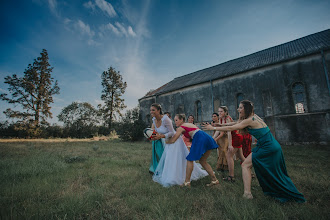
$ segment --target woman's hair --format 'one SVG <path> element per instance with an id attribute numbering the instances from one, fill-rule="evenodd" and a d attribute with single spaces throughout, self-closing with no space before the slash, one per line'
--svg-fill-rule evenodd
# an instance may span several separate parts
<path id="1" fill-rule="evenodd" d="M 191 117 L 194 119 L 194 116 L 193 115 L 189 115 L 188 118 Z"/>
<path id="2" fill-rule="evenodd" d="M 244 118 L 240 119 L 242 120 L 245 119 L 249 117 L 253 114 L 254 114 L 254 107 L 252 102 L 248 100 L 244 100 L 240 102 L 243 106 L 244 108 Z"/>
<path id="3" fill-rule="evenodd" d="M 229 115 L 228 111 L 228 107 L 226 106 L 220 106 L 219 108 L 223 109 L 225 113 L 226 117 L 227 116 Z"/>
<path id="4" fill-rule="evenodd" d="M 215 112 L 211 115 L 214 116 L 212 115 L 217 115 L 218 118 L 219 116 L 219 114 Z"/>
<path id="5" fill-rule="evenodd" d="M 160 104 L 156 103 L 154 103 L 150 106 L 155 107 L 158 111 L 159 109 L 161 116 L 163 113 L 162 112 L 162 108 Z"/>
<path id="6" fill-rule="evenodd" d="M 185 114 L 176 114 L 176 118 L 177 116 L 179 120 L 181 120 L 185 121 L 186 117 Z"/>
<path id="7" fill-rule="evenodd" d="M 226 106 L 220 106 L 219 108 L 223 109 L 225 113 L 225 120 L 229 119 L 230 122 L 233 122 L 233 120 L 229 114 L 228 109 L 228 107 Z"/>

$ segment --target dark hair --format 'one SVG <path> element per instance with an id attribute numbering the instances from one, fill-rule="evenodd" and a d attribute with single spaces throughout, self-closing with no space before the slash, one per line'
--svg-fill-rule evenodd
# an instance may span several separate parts
<path id="1" fill-rule="evenodd" d="M 253 114 L 254 114 L 254 107 L 252 102 L 248 100 L 244 100 L 240 102 L 243 105 L 244 109 L 244 118 L 242 118 L 242 120 L 247 118 Z"/>
<path id="2" fill-rule="evenodd" d="M 218 116 L 219 118 L 219 114 L 215 112 L 211 115 L 213 116 L 214 114 Z"/>
<path id="3" fill-rule="evenodd" d="M 191 117 L 194 119 L 194 116 L 193 115 L 189 115 L 188 118 Z"/>
<path id="4" fill-rule="evenodd" d="M 175 116 L 177 117 L 181 120 L 185 121 L 186 117 L 185 114 L 176 114 Z"/>
<path id="5" fill-rule="evenodd" d="M 162 112 L 162 108 L 160 104 L 156 103 L 154 103 L 150 106 L 155 107 L 158 111 L 159 109 L 161 116 L 163 113 Z"/>
<path id="6" fill-rule="evenodd" d="M 164 114 L 168 114 L 169 116 L 170 117 L 171 117 L 171 113 L 167 111 L 168 112 L 164 112 Z"/>

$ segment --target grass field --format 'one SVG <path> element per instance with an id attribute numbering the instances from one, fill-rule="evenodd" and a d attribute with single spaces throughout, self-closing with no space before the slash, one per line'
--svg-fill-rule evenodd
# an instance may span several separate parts
<path id="1" fill-rule="evenodd" d="M 151 154 L 151 144 L 147 142 L 128 143 L 117 140 L 89 142 L 30 142 L 0 143 L 0 219 L 241 219 L 330 219 L 330 188 L 329 166 L 330 146 L 283 146 L 288 172 L 299 191 L 303 193 L 307 200 L 306 204 L 289 203 L 281 204 L 268 197 L 264 196 L 256 179 L 252 181 L 254 200 L 246 200 L 242 198 L 243 186 L 239 162 L 235 162 L 236 183 L 229 183 L 221 181 L 220 185 L 209 188 L 204 186 L 210 181 L 208 177 L 192 183 L 192 189 L 178 187 L 164 188 L 152 181 L 151 176 L 148 171 Z M 214 168 L 216 161 L 216 152 L 213 151 L 208 161 Z M 222 178 L 223 173 L 217 173 L 218 178 Z"/>

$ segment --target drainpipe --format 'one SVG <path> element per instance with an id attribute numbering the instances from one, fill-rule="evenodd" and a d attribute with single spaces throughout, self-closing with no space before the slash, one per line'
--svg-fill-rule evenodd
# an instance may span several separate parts
<path id="1" fill-rule="evenodd" d="M 214 100 L 213 89 L 212 80 L 210 80 L 211 91 L 212 101 L 212 109 L 211 113 L 215 112 L 214 111 Z"/>
<path id="2" fill-rule="evenodd" d="M 323 50 L 321 50 L 322 62 L 323 62 L 324 70 L 325 75 L 328 88 L 329 92 L 329 96 L 330 94 L 330 84 L 329 80 L 328 73 L 325 61 L 325 59 L 324 55 Z"/>

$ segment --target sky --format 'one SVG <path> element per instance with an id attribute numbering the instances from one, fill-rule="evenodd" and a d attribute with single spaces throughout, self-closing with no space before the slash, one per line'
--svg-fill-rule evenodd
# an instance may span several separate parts
<path id="1" fill-rule="evenodd" d="M 4 83 L 4 77 L 15 74 L 22 77 L 25 70 L 39 56 L 43 49 L 48 50 L 49 62 L 53 68 L 52 77 L 59 82 L 60 94 L 53 96 L 55 102 L 51 104 L 52 119 L 47 120 L 51 123 L 59 123 L 57 117 L 61 110 L 73 102 L 88 102 L 95 107 L 101 103 L 101 74 L 111 66 L 120 73 L 128 86 L 123 97 L 128 110 L 136 107 L 139 99 L 152 89 L 156 89 L 177 77 L 203 69 L 324 30 L 330 29 L 330 1 L 326 0 L 251 0 L 245 1 L 231 0 L 80 0 L 1 0 L 0 15 L 0 93 L 8 93 L 8 85 Z M 16 107 L 0 100 L 0 121 L 8 120 L 2 112 L 8 108 Z"/>

